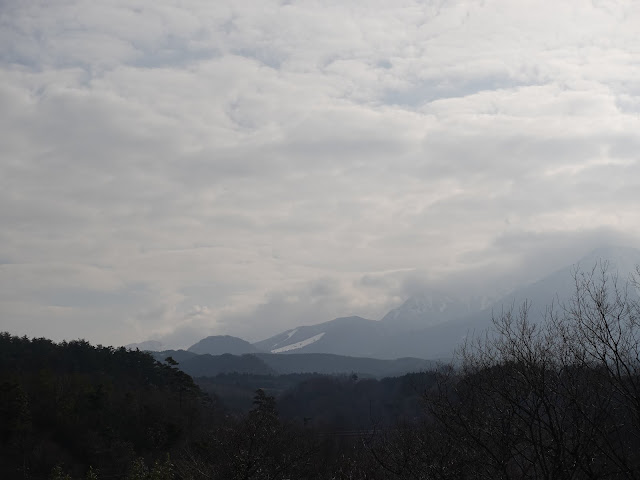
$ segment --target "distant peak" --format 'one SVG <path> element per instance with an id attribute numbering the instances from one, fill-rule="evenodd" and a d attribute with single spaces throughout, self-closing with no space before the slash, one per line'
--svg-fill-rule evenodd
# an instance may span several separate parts
<path id="1" fill-rule="evenodd" d="M 254 353 L 258 351 L 255 347 L 248 342 L 240 338 L 227 335 L 214 335 L 205 338 L 188 348 L 188 351 L 199 354 L 207 354 L 218 355 L 227 353 L 234 354 Z"/>
<path id="2" fill-rule="evenodd" d="M 610 269 L 618 271 L 621 274 L 627 274 L 634 271 L 636 266 L 640 264 L 640 250 L 626 246 L 617 246 L 607 245 L 595 249 L 577 262 L 578 265 L 585 268 L 591 268 L 601 261 L 607 262 Z"/>
<path id="3" fill-rule="evenodd" d="M 636 256 L 640 257 L 640 250 L 632 247 L 626 246 L 606 245 L 602 245 L 604 246 L 597 247 L 584 257 L 586 259 L 602 257 Z"/>
<path id="4" fill-rule="evenodd" d="M 151 340 L 147 340 L 149 341 L 145 341 L 138 343 L 134 343 L 126 345 L 125 348 L 132 350 L 136 348 L 143 351 L 161 351 L 163 348 L 163 344 L 159 341 Z"/>

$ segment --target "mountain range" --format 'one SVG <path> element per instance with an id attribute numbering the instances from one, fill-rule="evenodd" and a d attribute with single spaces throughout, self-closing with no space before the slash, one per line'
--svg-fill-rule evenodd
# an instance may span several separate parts
<path id="1" fill-rule="evenodd" d="M 275 358 L 295 354 L 326 354 L 353 357 L 366 357 L 378 359 L 396 359 L 404 357 L 434 360 L 451 358 L 452 353 L 458 345 L 471 335 L 479 334 L 491 326 L 492 317 L 507 309 L 519 307 L 526 300 L 530 305 L 530 318 L 536 322 L 543 317 L 548 304 L 567 302 L 575 291 L 574 274 L 578 271 L 589 272 L 603 261 L 608 262 L 609 271 L 617 274 L 621 280 L 626 280 L 640 262 L 640 250 L 626 247 L 607 247 L 595 250 L 575 264 L 567 265 L 531 284 L 517 289 L 500 299 L 492 301 L 486 298 L 464 299 L 460 296 L 445 292 L 431 291 L 410 297 L 400 306 L 391 310 L 379 321 L 354 316 L 338 318 L 327 322 L 293 328 L 253 344 L 237 338 L 228 336 L 214 336 L 205 338 L 188 349 L 191 354 L 221 355 L 227 353 L 238 355 L 253 354 L 264 360 L 266 353 Z"/>
<path id="2" fill-rule="evenodd" d="M 367 377 L 382 377 L 397 376 L 412 372 L 431 370 L 436 367 L 436 363 L 431 361 L 417 358 L 404 358 L 389 360 L 370 358 L 337 355 L 324 353 L 307 353 L 286 355 L 267 353 L 233 355 L 229 354 L 216 355 L 204 354 L 197 354 L 183 350 L 169 350 L 160 352 L 151 352 L 155 359 L 162 362 L 167 362 L 169 356 L 175 362 L 177 367 L 193 377 L 211 377 L 221 374 L 236 373 L 254 375 L 284 375 L 294 373 L 312 373 L 334 375 L 345 375 L 356 374 Z"/>

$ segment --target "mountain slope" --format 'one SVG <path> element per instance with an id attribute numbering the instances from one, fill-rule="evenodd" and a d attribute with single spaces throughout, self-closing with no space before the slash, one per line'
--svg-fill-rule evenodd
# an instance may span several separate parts
<path id="1" fill-rule="evenodd" d="M 593 251 L 577 262 L 566 266 L 529 285 L 517 289 L 510 294 L 492 303 L 481 297 L 465 301 L 454 295 L 432 292 L 410 298 L 401 306 L 392 310 L 379 322 L 356 317 L 339 318 L 329 322 L 292 329 L 253 345 L 264 351 L 275 353 L 331 353 L 340 355 L 370 357 L 384 359 L 411 357 L 427 359 L 449 359 L 454 351 L 467 337 L 480 335 L 492 326 L 492 318 L 511 308 L 517 309 L 526 301 L 530 304 L 529 317 L 533 322 L 543 319 L 547 308 L 553 302 L 567 302 L 575 291 L 574 273 L 578 270 L 588 273 L 602 261 L 608 262 L 610 273 L 617 272 L 621 282 L 626 280 L 640 262 L 640 250 L 624 247 L 604 247 Z"/>
<path id="2" fill-rule="evenodd" d="M 193 377 L 213 377 L 220 374 L 234 373 L 256 375 L 276 375 L 296 373 L 343 374 L 356 373 L 360 375 L 379 377 L 403 375 L 412 372 L 431 370 L 436 367 L 435 363 L 427 360 L 416 358 L 403 358 L 395 360 L 388 360 L 321 353 L 309 353 L 284 355 L 269 353 L 264 353 L 237 355 L 225 354 L 216 356 L 207 354 L 200 355 L 182 350 L 169 350 L 161 352 L 153 352 L 153 356 L 157 361 L 165 363 L 165 359 L 170 356 L 177 363 L 176 367 Z"/>
<path id="3" fill-rule="evenodd" d="M 397 330 L 404 330 L 413 331 L 437 325 L 469 314 L 484 308 L 491 303 L 490 299 L 482 297 L 461 298 L 461 296 L 433 290 L 419 294 L 411 296 L 400 306 L 391 310 L 382 318 L 381 322 Z"/>
<path id="4" fill-rule="evenodd" d="M 188 351 L 197 354 L 204 354 L 217 355 L 228 354 L 239 355 L 259 352 L 260 350 L 248 342 L 240 338 L 226 335 L 219 335 L 217 336 L 210 336 L 205 338 L 188 348 Z"/>
<path id="5" fill-rule="evenodd" d="M 568 302 L 576 292 L 575 273 L 582 273 L 586 275 L 595 274 L 594 280 L 598 283 L 600 273 L 600 267 L 607 267 L 607 275 L 611 280 L 616 274 L 621 285 L 627 281 L 635 270 L 636 265 L 640 265 L 640 250 L 627 247 L 617 247 L 609 246 L 597 248 L 576 262 L 565 266 L 535 282 L 516 290 L 491 306 L 496 313 L 513 305 L 517 308 L 527 301 L 530 305 L 529 313 L 532 320 L 537 321 L 541 320 L 544 316 L 548 307 L 553 303 L 557 306 Z"/>
<path id="6" fill-rule="evenodd" d="M 413 372 L 433 370 L 436 366 L 435 362 L 417 358 L 404 358 L 393 360 L 387 360 L 372 358 L 357 357 L 329 354 L 315 353 L 280 355 L 275 354 L 264 353 L 255 355 L 280 374 L 301 373 L 344 374 L 355 373 L 361 375 L 380 377 L 398 376 Z"/>
<path id="7" fill-rule="evenodd" d="M 269 375 L 275 373 L 273 369 L 260 359 L 252 354 L 242 354 L 238 355 L 228 354 L 217 355 L 203 354 L 198 354 L 183 350 L 168 350 L 160 352 L 152 352 L 152 356 L 159 362 L 167 363 L 166 360 L 169 356 L 177 363 L 175 366 L 192 377 L 207 376 L 215 376 L 222 373 L 234 373 L 264 375 Z"/>
<path id="8" fill-rule="evenodd" d="M 163 344 L 159 341 L 152 340 L 148 340 L 138 343 L 134 343 L 126 345 L 125 344 L 125 348 L 133 350 L 138 349 L 142 351 L 162 351 Z"/>
<path id="9" fill-rule="evenodd" d="M 331 321 L 309 326 L 303 326 L 289 330 L 262 341 L 255 343 L 254 347 L 270 353 L 328 353 L 342 355 L 368 357 L 375 353 L 379 343 L 383 341 L 387 332 L 386 327 L 379 322 L 365 319 L 361 317 L 354 316 L 339 318 Z"/>
<path id="10" fill-rule="evenodd" d="M 222 373 L 241 373 L 259 375 L 269 375 L 276 372 L 262 360 L 251 354 L 236 355 L 228 354 L 216 355 L 205 354 L 198 355 L 181 363 L 178 367 L 192 377 L 209 376 L 215 376 Z"/>
<path id="11" fill-rule="evenodd" d="M 593 251 L 575 263 L 562 268 L 533 283 L 517 289 L 486 308 L 471 313 L 462 317 L 408 333 L 401 332 L 388 338 L 382 349 L 374 355 L 379 358 L 392 358 L 399 355 L 412 356 L 420 358 L 441 359 L 450 358 L 455 349 L 461 345 L 466 338 L 481 335 L 492 327 L 492 317 L 497 317 L 512 308 L 519 309 L 526 300 L 529 306 L 529 319 L 536 323 L 543 319 L 549 306 L 553 303 L 556 307 L 569 301 L 575 292 L 574 273 L 578 271 L 588 274 L 594 269 L 597 276 L 600 263 L 607 262 L 610 276 L 617 274 L 620 282 L 624 282 L 640 263 L 640 250 L 626 247 L 604 247 Z"/>

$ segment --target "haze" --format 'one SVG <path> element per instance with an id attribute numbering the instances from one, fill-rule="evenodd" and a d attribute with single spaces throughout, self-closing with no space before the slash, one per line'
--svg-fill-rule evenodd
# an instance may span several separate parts
<path id="1" fill-rule="evenodd" d="M 118 345 L 155 338 L 172 347 L 186 347 L 206 335 L 232 334 L 253 342 L 290 327 L 354 314 L 377 320 L 413 293 L 433 288 L 490 296 L 534 280 L 604 244 L 638 245 L 640 185 L 640 4 L 632 1 L 404 1 L 382 2 L 100 1 L 0 2 L 0 330 L 57 340 L 81 338 L 97 343 Z"/>

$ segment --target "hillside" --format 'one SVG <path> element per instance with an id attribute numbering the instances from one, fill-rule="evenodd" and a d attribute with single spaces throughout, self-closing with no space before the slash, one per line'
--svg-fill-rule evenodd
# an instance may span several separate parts
<path id="1" fill-rule="evenodd" d="M 253 344 L 257 348 L 266 352 L 281 354 L 304 353 L 324 353 L 349 356 L 368 357 L 374 356 L 378 344 L 383 341 L 388 332 L 385 326 L 379 322 L 362 318 L 362 317 L 353 316 L 339 318 L 316 325 L 298 327 Z"/>
<path id="2" fill-rule="evenodd" d="M 186 374 L 172 367 L 158 363 L 147 353 L 111 347 L 93 346 L 82 340 L 58 343 L 42 338 L 31 339 L 15 337 L 3 332 L 0 336 L 0 478 L 48 478 L 54 467 L 63 463 L 69 465 L 74 478 L 83 478 L 89 466 L 100 471 L 104 478 L 123 478 L 136 460 L 142 456 L 151 463 L 160 454 L 166 455 L 199 431 L 213 416 L 212 404 Z"/>
<path id="3" fill-rule="evenodd" d="M 416 358 L 407 358 L 388 360 L 317 353 L 297 354 L 263 354 L 255 355 L 280 374 L 299 373 L 317 373 L 333 375 L 338 374 L 355 374 L 380 378 L 403 375 L 412 372 L 417 372 L 431 370 L 436 367 L 435 362 Z"/>
<path id="4" fill-rule="evenodd" d="M 188 351 L 198 354 L 205 354 L 216 355 L 229 354 L 238 355 L 254 353 L 261 351 L 250 343 L 240 338 L 227 335 L 218 335 L 216 336 L 210 336 L 205 338 L 188 348 Z"/>

